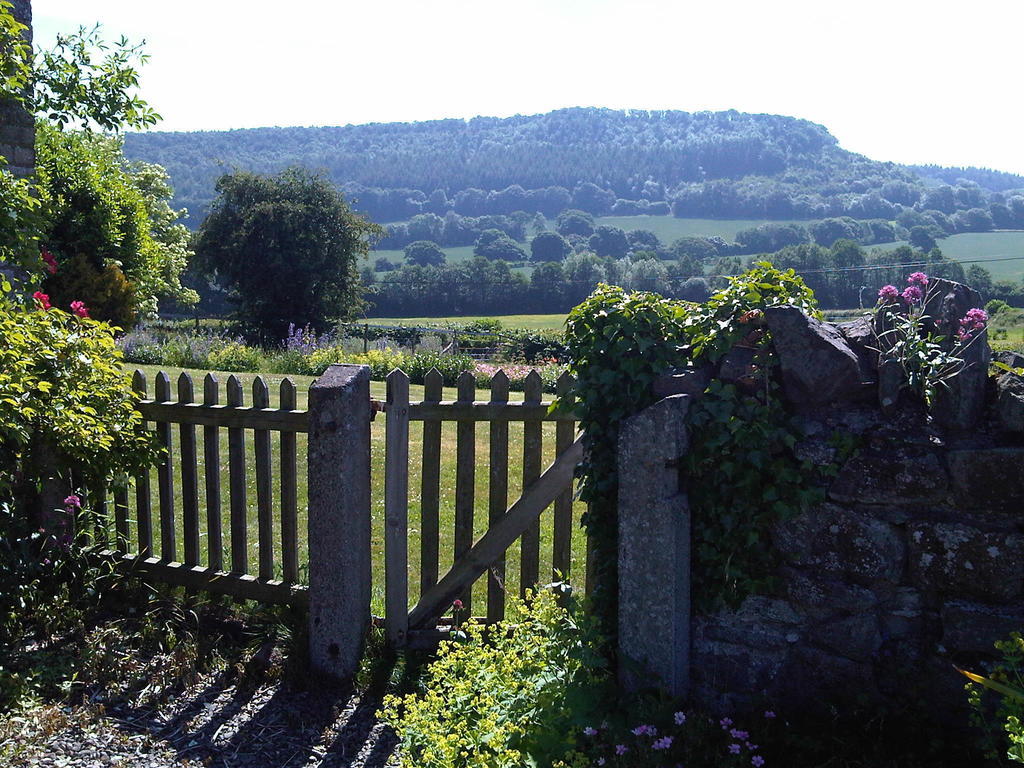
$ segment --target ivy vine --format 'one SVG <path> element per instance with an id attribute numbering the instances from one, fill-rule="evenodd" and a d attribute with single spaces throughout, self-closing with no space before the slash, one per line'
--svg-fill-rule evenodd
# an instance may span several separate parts
<path id="1" fill-rule="evenodd" d="M 709 388 L 689 407 L 690 451 L 682 467 L 693 520 L 693 596 L 699 609 L 738 604 L 745 596 L 767 589 L 775 563 L 768 535 L 771 523 L 801 510 L 821 496 L 820 484 L 814 481 L 814 468 L 798 460 L 793 451 L 799 432 L 781 400 L 775 374 L 775 357 L 762 315 L 769 306 L 792 305 L 818 315 L 813 293 L 792 270 L 780 271 L 767 262 L 757 264 L 701 304 L 670 300 L 652 293 L 627 291 L 603 284 L 568 316 L 566 339 L 576 380 L 576 413 L 588 438 L 587 454 L 580 468 L 581 498 L 589 504 L 583 520 L 594 545 L 592 600 L 607 633 L 613 633 L 615 617 L 618 480 L 615 449 L 623 420 L 654 403 L 653 382 L 670 367 L 711 367 L 713 374 L 723 357 L 739 345 L 751 350 L 750 377 L 734 383 L 713 378 Z"/>

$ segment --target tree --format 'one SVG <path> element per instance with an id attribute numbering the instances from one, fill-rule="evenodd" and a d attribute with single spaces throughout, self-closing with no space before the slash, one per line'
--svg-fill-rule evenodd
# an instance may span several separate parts
<path id="1" fill-rule="evenodd" d="M 533 238 L 531 242 L 531 259 L 536 262 L 544 262 L 561 261 L 572 251 L 571 247 L 564 237 L 554 232 L 542 232 Z"/>
<path id="2" fill-rule="evenodd" d="M 446 256 L 443 250 L 434 242 L 427 240 L 420 240 L 409 244 L 404 250 L 405 258 L 408 263 L 423 266 L 436 266 L 446 263 Z"/>
<path id="3" fill-rule="evenodd" d="M 926 252 L 936 247 L 936 241 L 929 227 L 919 225 L 911 227 L 909 232 L 908 241 L 913 247 Z"/>
<path id="4" fill-rule="evenodd" d="M 588 237 L 594 232 L 594 219 L 592 215 L 584 211 L 573 209 L 568 209 L 559 214 L 556 219 L 556 231 L 563 236 L 576 235 Z"/>
<path id="5" fill-rule="evenodd" d="M 589 239 L 589 247 L 600 257 L 624 257 L 631 248 L 625 232 L 621 228 L 605 225 L 599 225 Z"/>
<path id="6" fill-rule="evenodd" d="M 502 231 L 495 229 L 490 229 L 482 231 L 474 246 L 473 255 L 491 260 L 514 261 L 522 261 L 526 259 L 526 254 L 522 247 Z"/>
<path id="7" fill-rule="evenodd" d="M 713 258 L 719 254 L 715 245 L 705 238 L 693 237 L 684 237 L 674 240 L 670 248 L 671 254 L 678 259 L 687 259 L 701 261 Z"/>
<path id="8" fill-rule="evenodd" d="M 291 168 L 271 177 L 243 171 L 223 175 L 217 183 L 217 197 L 196 238 L 196 255 L 204 271 L 217 276 L 231 291 L 242 324 L 265 339 L 283 339 L 289 323 L 323 329 L 330 318 L 347 319 L 356 315 L 363 306 L 356 259 L 367 256 L 374 241 L 384 233 L 381 227 L 354 213 L 336 187 L 323 177 L 303 169 Z"/>

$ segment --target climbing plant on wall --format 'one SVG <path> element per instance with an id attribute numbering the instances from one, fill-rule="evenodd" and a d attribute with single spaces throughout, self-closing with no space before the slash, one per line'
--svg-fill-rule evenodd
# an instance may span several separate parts
<path id="1" fill-rule="evenodd" d="M 692 444 L 683 469 L 693 517 L 695 599 L 702 605 L 731 604 L 768 586 L 772 563 L 771 548 L 765 536 L 770 522 L 805 507 L 819 492 L 792 450 L 798 436 L 774 380 L 774 355 L 762 312 L 770 306 L 791 305 L 817 314 L 813 293 L 792 270 L 782 271 L 761 262 L 700 304 L 669 300 L 652 293 L 632 292 L 603 284 L 568 316 L 566 338 L 576 382 L 576 411 L 589 442 L 582 469 L 582 498 L 589 503 L 584 522 L 595 546 L 595 604 L 610 632 L 615 614 L 618 474 L 615 449 L 623 421 L 654 402 L 653 382 L 670 367 L 710 368 L 714 375 L 726 355 L 738 346 L 747 348 L 749 363 L 734 381 L 713 378 L 705 393 L 691 404 L 688 415 Z"/>

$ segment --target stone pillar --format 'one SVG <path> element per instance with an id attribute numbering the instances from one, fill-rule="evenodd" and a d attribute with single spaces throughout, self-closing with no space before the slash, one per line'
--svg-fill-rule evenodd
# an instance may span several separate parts
<path id="1" fill-rule="evenodd" d="M 0 101 L 0 155 L 7 160 L 7 170 L 18 176 L 28 176 L 33 172 L 35 159 L 34 150 L 35 128 L 34 118 L 18 102 L 11 100 Z M 13 0 L 13 15 L 20 22 L 30 26 L 26 34 L 31 43 L 31 28 L 32 12 L 29 0 Z"/>
<path id="2" fill-rule="evenodd" d="M 309 389 L 309 445 L 308 449 L 309 635 L 311 667 L 315 673 L 340 681 L 350 681 L 358 669 L 371 616 L 370 503 L 370 413 L 369 367 L 353 365 L 332 365 Z"/>
<path id="3" fill-rule="evenodd" d="M 677 698 L 688 693 L 690 666 L 690 516 L 687 498 L 680 487 L 679 461 L 688 451 L 688 436 L 685 420 L 689 398 L 685 395 L 675 395 L 662 400 L 629 419 L 622 428 L 618 444 L 619 495 L 618 580 L 619 681 L 628 692 L 654 686 Z"/>

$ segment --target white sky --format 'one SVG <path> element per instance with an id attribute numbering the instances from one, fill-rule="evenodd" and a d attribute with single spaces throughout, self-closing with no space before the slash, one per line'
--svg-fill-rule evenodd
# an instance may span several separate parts
<path id="1" fill-rule="evenodd" d="M 108 38 L 145 39 L 152 60 L 142 71 L 142 94 L 163 116 L 160 130 L 222 129 L 276 125 L 320 125 L 535 113 L 568 106 L 763 112 L 791 115 L 824 124 L 844 147 L 879 160 L 982 166 L 1024 174 L 1020 78 L 1024 41 L 1024 0 L 860 0 L 778 0 L 769 3 L 740 0 L 299 0 L 272 3 L 265 0 L 34 0 L 36 39 L 45 47 L 56 33 L 100 21 Z"/>

